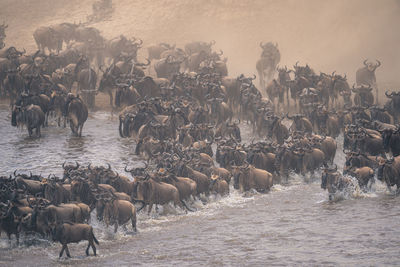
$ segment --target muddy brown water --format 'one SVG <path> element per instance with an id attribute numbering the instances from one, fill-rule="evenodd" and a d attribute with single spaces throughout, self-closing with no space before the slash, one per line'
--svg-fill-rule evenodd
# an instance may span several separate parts
<path id="1" fill-rule="evenodd" d="M 172 206 L 160 207 L 158 212 L 153 211 L 150 215 L 140 212 L 138 218 L 138 233 L 133 235 L 130 225 L 114 234 L 112 229 L 98 222 L 93 212 L 91 224 L 100 243 L 97 257 L 85 257 L 86 242 L 68 245 L 73 259 L 57 259 L 61 247 L 60 243 L 52 243 L 39 237 L 23 236 L 21 244 L 17 247 L 14 240 L 10 246 L 4 234 L 0 237 L 0 266 L 48 266 L 63 265 L 86 266 L 137 266 L 244 266 L 305 265 L 378 266 L 399 264 L 400 232 L 400 198 L 392 195 L 379 180 L 369 192 L 344 193 L 333 202 L 329 202 L 327 192 L 320 188 L 318 173 L 314 178 L 292 175 L 290 184 L 286 186 L 275 185 L 269 194 L 250 193 L 245 195 L 231 189 L 231 196 L 224 198 L 212 197 L 206 206 L 199 201 L 189 204 L 198 210 L 189 214 Z M 119 138 L 117 116 L 111 117 L 109 112 L 101 111 L 91 113 L 84 127 L 82 138 L 72 137 L 70 129 L 56 127 L 53 121 L 51 126 L 42 130 L 42 139 L 29 138 L 26 129 L 22 130 L 11 127 L 8 106 L 0 106 L 0 175 L 9 175 L 14 171 L 40 173 L 45 176 L 51 173 L 62 175 L 61 164 L 66 160 L 71 163 L 76 160 L 83 164 L 91 162 L 95 165 L 110 163 L 117 171 L 122 172 L 125 165 L 138 166 L 143 163 L 134 154 L 135 143 L 131 140 Z M 343 166 L 344 156 L 341 152 L 342 137 L 338 137 L 339 148 L 335 161 L 339 166 Z M 245 142 L 253 138 L 247 125 L 241 125 Z"/>

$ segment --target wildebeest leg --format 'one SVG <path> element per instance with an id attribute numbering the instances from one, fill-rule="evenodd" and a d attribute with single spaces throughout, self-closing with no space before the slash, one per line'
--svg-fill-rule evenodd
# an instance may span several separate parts
<path id="1" fill-rule="evenodd" d="M 96 248 L 93 242 L 93 240 L 92 238 L 89 242 L 88 250 L 90 245 L 91 246 L 94 253 L 94 256 L 96 256 Z"/>
<path id="2" fill-rule="evenodd" d="M 62 247 L 62 248 L 59 254 L 59 258 L 61 258 L 64 252 L 66 245 L 67 244 L 63 244 Z"/>
<path id="3" fill-rule="evenodd" d="M 113 107 L 113 95 L 112 90 L 109 90 L 108 92 L 110 99 L 110 106 Z"/>
<path id="4" fill-rule="evenodd" d="M 288 111 L 290 106 L 289 93 L 289 89 L 287 86 L 286 89 L 285 88 L 286 91 L 286 95 L 287 103 Z"/>
<path id="5" fill-rule="evenodd" d="M 78 126 L 79 132 L 79 137 L 81 137 L 82 133 L 83 125 L 79 125 L 81 126 Z"/>
<path id="6" fill-rule="evenodd" d="M 7 236 L 9 241 L 9 245 L 11 248 L 11 233 L 7 233 Z"/>
<path id="7" fill-rule="evenodd" d="M 74 126 L 72 121 L 70 119 L 70 127 L 72 132 L 75 133 L 74 130 Z"/>
<path id="8" fill-rule="evenodd" d="M 132 216 L 131 221 L 132 227 L 134 232 L 137 232 L 136 221 L 136 216 L 134 216 L 136 215 Z"/>
<path id="9" fill-rule="evenodd" d="M 75 127 L 75 126 L 71 120 L 70 122 L 70 126 L 71 130 L 76 137 L 78 135 L 77 130 Z"/>
<path id="10" fill-rule="evenodd" d="M 118 224 L 117 220 L 114 224 L 114 233 L 116 233 L 118 228 Z"/>
<path id="11" fill-rule="evenodd" d="M 92 244 L 91 245 L 91 241 L 89 241 L 86 251 L 86 255 L 89 256 L 89 249 Z M 92 247 L 93 247 L 93 246 L 92 245 Z"/>
<path id="12" fill-rule="evenodd" d="M 28 128 L 29 137 L 32 137 L 32 129 L 29 125 Z"/>
<path id="13" fill-rule="evenodd" d="M 148 214 L 149 216 L 152 209 L 153 203 L 150 203 L 148 209 Z"/>
<path id="14" fill-rule="evenodd" d="M 39 125 L 36 129 L 36 135 L 39 137 L 41 137 L 40 127 Z"/>
<path id="15" fill-rule="evenodd" d="M 69 251 L 67 244 L 65 244 L 65 250 L 68 258 L 69 257 L 70 258 L 71 257 Z"/>

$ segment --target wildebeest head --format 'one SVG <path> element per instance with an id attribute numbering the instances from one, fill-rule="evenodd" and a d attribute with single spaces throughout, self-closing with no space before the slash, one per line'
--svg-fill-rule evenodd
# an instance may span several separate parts
<path id="1" fill-rule="evenodd" d="M 64 227 L 62 223 L 52 223 L 49 225 L 51 234 L 53 241 L 62 241 L 63 237 Z"/>
<path id="2" fill-rule="evenodd" d="M 15 127 L 16 126 L 17 126 L 21 123 L 23 123 L 24 112 L 24 108 L 20 106 L 14 106 L 12 113 L 11 125 Z"/>
<path id="3" fill-rule="evenodd" d="M 285 68 L 281 68 L 277 67 L 278 75 L 278 79 L 280 84 L 284 85 L 287 82 L 291 80 L 290 76 L 290 72 L 292 72 L 292 71 L 287 69 L 287 66 L 283 67 Z"/>
<path id="4" fill-rule="evenodd" d="M 382 158 L 381 160 L 380 158 L 378 170 L 377 177 L 380 181 L 384 181 L 386 182 L 388 186 L 393 186 L 395 183 L 396 171 L 393 166 L 394 160 L 393 158 L 388 160 Z"/>
<path id="5" fill-rule="evenodd" d="M 97 195 L 96 198 L 96 204 L 95 204 L 97 219 L 100 221 L 104 220 L 103 219 L 104 212 L 107 202 L 109 202 L 111 199 L 104 195 Z"/>
<path id="6" fill-rule="evenodd" d="M 339 174 L 337 171 L 337 165 L 335 165 L 335 168 L 325 168 L 323 171 L 321 179 L 321 188 L 325 190 L 328 189 L 329 194 L 330 193 L 334 193 L 335 189 L 334 190 L 336 182 L 337 184 L 337 179 L 339 175 Z"/>
<path id="7" fill-rule="evenodd" d="M 376 60 L 376 63 L 370 62 L 369 63 L 367 58 L 363 63 L 367 69 L 371 72 L 375 72 L 375 71 L 381 64 L 382 63 L 378 60 Z"/>
<path id="8" fill-rule="evenodd" d="M 152 182 L 148 180 L 150 179 L 148 178 L 145 179 L 145 180 L 138 182 L 137 191 L 137 196 L 139 200 L 142 200 L 146 202 L 149 202 L 151 198 L 152 188 Z"/>

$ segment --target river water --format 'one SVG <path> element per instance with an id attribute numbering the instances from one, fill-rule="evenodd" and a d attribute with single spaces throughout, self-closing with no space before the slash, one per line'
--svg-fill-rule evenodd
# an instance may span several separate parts
<path id="1" fill-rule="evenodd" d="M 133 235 L 130 225 L 114 234 L 112 227 L 107 228 L 97 221 L 92 213 L 94 232 L 99 241 L 97 257 L 85 257 L 86 242 L 68 245 L 73 259 L 57 259 L 61 247 L 60 243 L 51 243 L 36 237 L 22 237 L 18 248 L 13 240 L 11 247 L 3 234 L 0 240 L 0 266 L 52 266 L 65 265 L 88 266 L 131 266 L 135 265 L 150 266 L 232 266 L 317 265 L 364 266 L 399 265 L 400 231 L 400 198 L 392 195 L 379 180 L 368 193 L 362 193 L 357 190 L 353 193 L 344 194 L 335 201 L 328 202 L 328 192 L 321 190 L 318 176 L 311 179 L 293 175 L 290 184 L 286 186 L 275 185 L 269 194 L 248 193 L 244 196 L 231 188 L 231 195 L 224 198 L 212 197 L 206 206 L 200 202 L 190 203 L 198 211 L 190 213 L 168 206 L 161 208 L 157 214 L 154 210 L 149 216 L 143 212 L 138 213 L 138 233 Z M 72 136 L 69 128 L 60 128 L 53 125 L 42 130 L 42 139 L 29 139 L 26 129 L 22 130 L 11 127 L 10 114 L 6 106 L 0 106 L 0 175 L 10 175 L 17 168 L 17 172 L 51 174 L 61 175 L 63 161 L 72 162 L 76 160 L 83 164 L 104 165 L 109 162 L 121 174 L 125 165 L 138 166 L 143 163 L 134 154 L 134 144 L 132 140 L 120 138 L 118 134 L 118 117 L 102 111 L 91 113 L 83 129 L 83 138 L 77 138 Z M 342 138 L 338 137 L 339 146 L 335 161 L 339 166 L 343 166 L 344 156 L 341 150 Z M 244 140 L 253 139 L 248 126 L 241 125 Z"/>

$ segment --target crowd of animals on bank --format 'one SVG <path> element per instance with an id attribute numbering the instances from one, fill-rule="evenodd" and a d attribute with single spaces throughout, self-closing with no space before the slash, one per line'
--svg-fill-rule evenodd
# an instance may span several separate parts
<path id="1" fill-rule="evenodd" d="M 131 177 L 118 173 L 109 165 L 107 167 L 65 163 L 63 176 L 15 173 L 0 177 L 0 231 L 18 238 L 20 233 L 42 235 L 62 243 L 61 257 L 64 251 L 70 256 L 67 243 L 88 240 L 87 255 L 90 247 L 96 252 L 94 243 L 98 243 L 89 222 L 91 211 L 96 210 L 97 219 L 107 225 L 113 225 L 115 232 L 120 225 L 130 224 L 136 232 L 136 213 L 147 206 L 149 214 L 153 205 L 163 205 L 170 202 L 186 211 L 196 211 L 191 205 L 197 198 L 206 203 L 210 194 L 229 195 L 231 183 L 234 190 L 268 192 L 274 184 L 288 184 L 290 172 L 314 176 L 316 170 L 321 170 L 321 187 L 329 192 L 330 199 L 353 183 L 355 179 L 362 190 L 368 190 L 376 177 L 389 187 L 400 188 L 400 133 L 399 128 L 400 96 L 399 92 L 386 92 L 387 102 L 382 106 L 376 105 L 377 89 L 375 71 L 382 63 L 365 60 L 364 66 L 357 71 L 357 83 L 350 87 L 346 75 L 317 73 L 308 65 L 295 64 L 292 69 L 279 67 L 280 55 L 278 45 L 270 42 L 259 44 L 262 51 L 256 67 L 261 82 L 258 88 L 254 83 L 256 76 L 248 77 L 242 74 L 235 78 L 228 75 L 227 60 L 221 51 L 215 51 L 216 42 L 189 42 L 182 48 L 166 43 L 147 45 L 138 38 L 121 35 L 109 40 L 103 37 L 98 29 L 82 24 L 63 23 L 40 27 L 32 34 L 39 50 L 28 55 L 25 50 L 5 46 L 5 24 L 0 26 L 0 97 L 10 101 L 12 126 L 26 127 L 30 136 L 39 137 L 49 124 L 49 117 L 57 117 L 58 127 L 69 125 L 74 135 L 80 136 L 89 112 L 95 107 L 96 93 L 101 92 L 109 94 L 112 111 L 119 111 L 119 127 L 114 133 L 122 138 L 133 138 L 136 142 L 135 152 L 147 163 L 143 168 L 124 168 Z M 341 172 L 333 162 L 337 149 L 337 138 L 342 133 L 344 137 L 345 166 Z M 263 140 L 246 144 L 242 142 L 239 122 L 250 124 L 254 136 Z M 147 48 L 148 56 L 144 63 L 138 60 L 138 50 Z"/>

